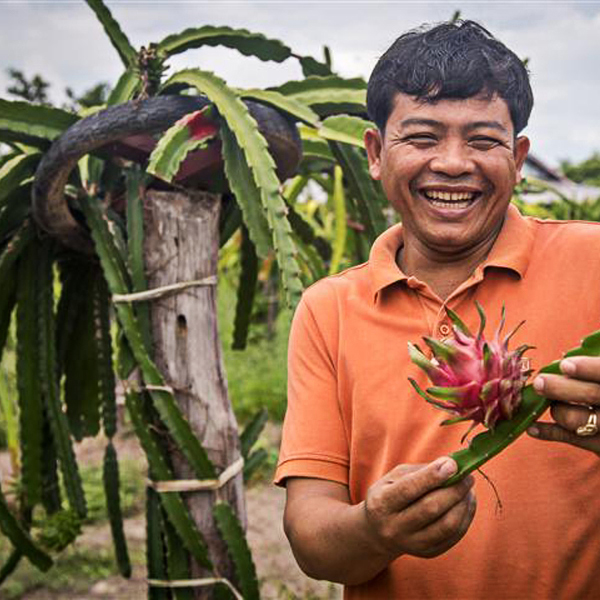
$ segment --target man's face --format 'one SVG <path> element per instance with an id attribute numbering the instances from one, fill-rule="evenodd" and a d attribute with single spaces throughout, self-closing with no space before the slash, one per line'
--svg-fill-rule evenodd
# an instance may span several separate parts
<path id="1" fill-rule="evenodd" d="M 371 176 L 381 181 L 388 200 L 402 216 L 405 244 L 414 244 L 427 255 L 451 260 L 494 240 L 501 227 L 514 186 L 520 180 L 520 170 L 530 145 L 526 137 L 514 138 L 513 125 L 506 102 L 497 96 L 488 99 L 481 95 L 466 99 L 441 100 L 433 104 L 418 101 L 410 96 L 398 93 L 383 139 L 377 130 L 369 130 L 365 136 Z"/>

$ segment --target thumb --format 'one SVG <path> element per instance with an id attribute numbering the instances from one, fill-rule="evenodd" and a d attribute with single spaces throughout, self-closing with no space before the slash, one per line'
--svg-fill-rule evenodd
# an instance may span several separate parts
<path id="1" fill-rule="evenodd" d="M 574 432 L 568 430 L 554 423 L 538 422 L 528 428 L 527 432 L 530 436 L 540 440 L 567 443 L 582 448 L 597 451 L 598 441 L 592 437 L 583 437 L 579 436 Z"/>
<path id="2" fill-rule="evenodd" d="M 434 489 L 438 488 L 448 479 L 457 472 L 458 467 L 455 461 L 451 457 L 443 456 L 417 470 L 402 476 L 397 483 L 397 492 L 396 503 L 399 510 L 403 509 Z"/>

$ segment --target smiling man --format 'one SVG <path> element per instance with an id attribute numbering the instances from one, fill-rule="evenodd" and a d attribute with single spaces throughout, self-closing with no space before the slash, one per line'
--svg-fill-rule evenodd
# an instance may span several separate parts
<path id="1" fill-rule="evenodd" d="M 486 466 L 486 474 L 497 486 L 504 508 L 500 514 L 490 485 L 470 477 L 448 488 L 442 485 L 457 469 L 448 454 L 460 447 L 461 426 L 439 428 L 442 417 L 410 388 L 408 378 L 427 388 L 424 374 L 408 359 L 407 344 L 428 335 L 442 340 L 451 332 L 446 307 L 458 313 L 472 330 L 477 328 L 476 300 L 487 310 L 489 334 L 498 324 L 502 306 L 507 305 L 507 331 L 523 319 L 527 321 L 510 343 L 535 345 L 529 356 L 534 370 L 557 358 L 600 324 L 600 224 L 547 221 L 523 218 L 509 202 L 530 144 L 521 134 L 534 104 L 527 72 L 519 58 L 475 22 L 461 21 L 412 31 L 400 37 L 380 59 L 368 83 L 368 110 L 377 127 L 364 136 L 372 177 L 381 181 L 386 197 L 402 217 L 402 224 L 392 227 L 375 241 L 368 262 L 318 282 L 306 291 L 294 317 L 289 347 L 288 404 L 276 481 L 287 488 L 285 529 L 298 562 L 309 576 L 345 583 L 346 599 L 511 599 L 600 598 L 600 463 L 600 442 L 595 405 L 600 404 L 600 359 L 579 358 L 562 361 L 563 375 L 535 377 L 535 387 L 555 401 L 552 414 L 556 422 L 538 424 L 529 434 L 541 439 L 569 442 L 563 446 L 541 443 L 532 437 L 521 439 Z"/>

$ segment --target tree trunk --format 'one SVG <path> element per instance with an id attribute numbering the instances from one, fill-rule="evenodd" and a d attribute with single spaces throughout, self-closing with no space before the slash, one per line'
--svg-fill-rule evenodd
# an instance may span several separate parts
<path id="1" fill-rule="evenodd" d="M 188 288 L 173 295 L 155 300 L 151 303 L 154 358 L 166 381 L 174 389 L 177 402 L 219 473 L 238 459 L 240 455 L 237 425 L 229 399 L 217 326 L 216 285 Z M 148 191 L 145 200 L 145 264 L 150 289 L 174 283 L 197 280 L 216 274 L 219 248 L 219 220 L 220 196 L 203 192 L 168 192 Z M 235 582 L 234 569 L 212 517 L 212 506 L 217 501 L 223 500 L 229 503 L 245 529 L 246 523 L 242 474 L 238 475 L 218 491 L 184 492 L 183 496 L 192 516 L 208 545 L 213 563 L 219 575 Z M 171 457 L 177 479 L 196 479 L 181 453 L 176 451 Z M 195 598 L 212 598 L 211 588 L 195 588 Z M 208 575 L 196 564 L 191 564 L 192 578 Z"/>

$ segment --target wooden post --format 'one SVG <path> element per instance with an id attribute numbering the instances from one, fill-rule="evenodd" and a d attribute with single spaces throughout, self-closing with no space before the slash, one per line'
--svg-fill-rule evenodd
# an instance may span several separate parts
<path id="1" fill-rule="evenodd" d="M 217 326 L 216 285 L 189 288 L 151 302 L 154 358 L 168 385 L 174 388 L 177 402 L 219 473 L 238 459 L 240 454 L 237 424 L 230 404 Z M 171 192 L 147 191 L 145 201 L 145 265 L 150 289 L 174 283 L 197 280 L 216 274 L 219 249 L 219 220 L 220 196 L 204 192 L 183 191 Z M 243 478 L 240 474 L 218 491 L 187 492 L 183 494 L 192 516 L 208 545 L 213 563 L 220 575 L 235 583 L 234 569 L 212 517 L 212 505 L 222 499 L 229 503 L 245 528 L 246 518 L 243 491 Z M 177 478 L 188 479 L 195 477 L 182 456 L 176 451 L 171 457 Z M 212 588 L 196 588 L 194 598 L 211 598 Z M 208 575 L 196 564 L 192 564 L 192 578 Z"/>

